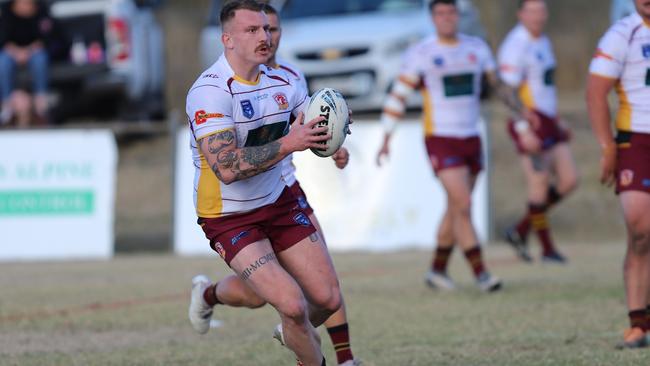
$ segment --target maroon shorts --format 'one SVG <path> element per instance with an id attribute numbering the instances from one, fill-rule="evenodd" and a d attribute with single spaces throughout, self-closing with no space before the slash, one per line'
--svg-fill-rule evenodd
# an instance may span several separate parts
<path id="1" fill-rule="evenodd" d="M 278 253 L 291 247 L 303 239 L 317 231 L 309 219 L 307 213 L 299 208 L 298 201 L 286 186 L 279 198 L 273 203 L 245 213 L 237 214 L 216 218 L 199 218 L 198 223 L 202 228 L 212 247 L 225 261 L 229 265 L 238 252 L 247 246 L 255 242 L 266 238 L 270 240 L 274 252 Z"/>
<path id="2" fill-rule="evenodd" d="M 297 179 L 294 184 L 291 186 L 289 188 L 291 192 L 296 198 L 298 202 L 299 208 L 304 211 L 307 215 L 311 215 L 314 212 L 307 199 L 306 195 L 302 189 Z"/>
<path id="3" fill-rule="evenodd" d="M 618 147 L 616 175 L 617 179 L 616 188 L 616 193 L 627 191 L 640 191 L 650 193 L 650 134 L 619 131 L 617 135 L 616 140 Z"/>
<path id="4" fill-rule="evenodd" d="M 563 129 L 560 126 L 557 118 L 550 117 L 540 112 L 536 111 L 534 112 L 540 117 L 540 127 L 534 130 L 534 131 L 542 143 L 542 150 L 545 151 L 560 143 L 569 141 L 571 136 Z M 509 119 L 508 124 L 508 131 L 516 146 L 516 148 L 519 154 L 527 154 L 526 150 L 523 147 L 520 140 L 519 135 L 515 130 L 515 121 Z"/>
<path id="5" fill-rule="evenodd" d="M 437 175 L 442 170 L 449 168 L 464 166 L 468 166 L 472 174 L 476 175 L 482 170 L 483 162 L 482 156 L 481 141 L 478 136 L 463 138 L 459 138 L 435 136 L 429 136 L 425 138 L 425 143 L 427 151 L 435 172 Z"/>

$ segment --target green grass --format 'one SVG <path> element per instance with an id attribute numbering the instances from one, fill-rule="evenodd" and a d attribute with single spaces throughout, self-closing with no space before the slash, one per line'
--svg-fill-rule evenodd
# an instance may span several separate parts
<path id="1" fill-rule="evenodd" d="M 476 289 L 460 252 L 455 251 L 450 270 L 460 289 L 453 293 L 433 292 L 423 285 L 422 278 L 430 253 L 413 251 L 383 254 L 351 253 L 334 255 L 347 301 L 354 353 L 367 365 L 650 365 L 650 350 L 616 351 L 614 347 L 627 323 L 621 272 L 622 244 L 598 245 L 574 244 L 565 248 L 572 262 L 569 266 L 527 265 L 516 262 L 507 247 L 492 245 L 487 252 L 489 268 L 505 280 L 504 292 L 487 296 Z M 183 258 L 160 256 L 125 256 L 109 262 L 2 264 L 0 268 L 0 365 L 294 365 L 292 354 L 269 337 L 278 317 L 270 306 L 257 310 L 218 307 L 215 316 L 225 324 L 204 336 L 194 334 L 186 318 L 189 281 L 194 273 L 207 273 L 216 278 L 230 272 L 217 258 Z M 335 359 L 329 338 L 322 332 L 324 352 L 332 365 Z"/>

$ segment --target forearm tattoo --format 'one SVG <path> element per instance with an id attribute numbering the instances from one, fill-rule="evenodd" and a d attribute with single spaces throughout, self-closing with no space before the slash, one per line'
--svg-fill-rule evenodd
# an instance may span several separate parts
<path id="1" fill-rule="evenodd" d="M 496 78 L 495 85 L 493 86 L 496 90 L 496 93 L 498 97 L 508 108 L 512 113 L 520 117 L 523 113 L 523 106 L 516 89 L 502 82 L 500 79 Z"/>
<path id="2" fill-rule="evenodd" d="M 276 162 L 279 155 L 281 145 L 279 141 L 273 141 L 267 144 L 261 146 L 247 147 L 240 149 L 234 148 L 236 141 L 234 131 L 228 130 L 207 137 L 207 151 L 216 158 L 211 168 L 220 180 L 225 181 L 224 173 L 229 170 L 234 177 L 234 181 L 249 178 L 267 170 L 270 166 Z"/>

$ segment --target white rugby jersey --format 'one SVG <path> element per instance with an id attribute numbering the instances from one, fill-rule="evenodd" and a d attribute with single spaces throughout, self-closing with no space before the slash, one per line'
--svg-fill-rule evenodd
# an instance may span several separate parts
<path id="1" fill-rule="evenodd" d="M 306 79 L 303 73 L 295 66 L 285 60 L 277 59 L 278 69 L 285 71 L 289 80 L 289 82 L 300 88 L 304 89 L 305 94 L 308 94 L 308 89 Z M 281 162 L 282 166 L 282 176 L 287 186 L 291 186 L 296 183 L 295 173 L 296 169 L 293 163 L 293 154 L 290 154 Z"/>
<path id="2" fill-rule="evenodd" d="M 482 75 L 487 71 L 495 71 L 495 63 L 489 48 L 484 41 L 476 37 L 459 34 L 457 43 L 451 44 L 442 43 L 435 35 L 428 37 L 409 48 L 404 55 L 399 79 L 414 88 L 420 88 L 423 95 L 423 118 L 425 136 L 467 137 L 479 135 L 478 122 L 480 118 L 480 91 Z"/>
<path id="3" fill-rule="evenodd" d="M 535 39 L 523 25 L 517 24 L 508 34 L 500 47 L 498 54 L 498 60 L 501 79 L 507 84 L 518 89 L 520 97 L 525 107 L 539 111 L 551 117 L 557 117 L 557 98 L 554 77 L 556 61 L 550 40 L 545 34 Z"/>
<path id="4" fill-rule="evenodd" d="M 191 129 L 190 143 L 195 167 L 194 192 L 194 201 L 198 217 L 213 218 L 248 211 L 275 202 L 285 186 L 281 173 L 281 167 L 278 163 L 266 171 L 255 176 L 226 185 L 218 179 L 207 163 L 198 146 L 197 141 L 226 130 L 234 130 L 237 148 L 263 145 L 278 139 L 287 133 L 291 116 L 297 114 L 306 107 L 306 93 L 304 89 L 296 87 L 287 80 L 286 73 L 261 65 L 256 82 L 249 82 L 235 75 L 223 54 L 213 65 L 201 74 L 188 92 L 186 110 Z"/>
<path id="5" fill-rule="evenodd" d="M 616 126 L 619 130 L 643 133 L 650 133 L 650 26 L 646 24 L 638 13 L 634 13 L 613 25 L 600 40 L 598 47 L 590 66 L 590 73 L 617 80 L 616 89 L 619 99 L 619 108 L 616 120 Z"/>

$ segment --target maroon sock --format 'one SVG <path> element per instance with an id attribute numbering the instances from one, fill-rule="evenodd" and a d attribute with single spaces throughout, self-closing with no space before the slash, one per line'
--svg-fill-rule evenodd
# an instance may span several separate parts
<path id="1" fill-rule="evenodd" d="M 204 290 L 203 297 L 206 302 L 209 306 L 214 306 L 218 304 L 223 304 L 218 299 L 216 295 L 216 287 L 218 286 L 218 282 L 214 284 L 209 286 Z"/>
<path id="2" fill-rule="evenodd" d="M 522 239 L 526 240 L 531 228 L 530 211 L 522 218 L 516 226 L 516 230 L 522 238 Z M 547 194 L 546 209 L 548 209 L 556 204 L 561 201 L 563 197 L 557 190 L 555 186 L 550 186 Z"/>
<path id="3" fill-rule="evenodd" d="M 479 245 L 476 245 L 475 247 L 466 251 L 465 254 L 466 258 L 470 265 L 474 274 L 478 278 L 484 271 L 485 273 L 485 268 L 484 263 L 482 257 L 481 249 Z"/>
<path id="4" fill-rule="evenodd" d="M 546 205 L 547 203 L 547 208 L 549 208 L 553 206 L 562 200 L 562 196 L 557 190 L 555 186 L 550 186 L 548 190 Z"/>
<path id="5" fill-rule="evenodd" d="M 334 327 L 327 328 L 328 333 L 330 337 L 335 350 L 338 364 L 340 364 L 353 359 L 353 355 L 351 349 L 348 325 L 349 324 L 345 323 Z"/>
<path id="6" fill-rule="evenodd" d="M 432 263 L 432 267 L 431 267 L 434 272 L 442 273 L 446 273 L 449 260 L 453 250 L 453 246 L 445 247 L 441 247 L 440 245 L 436 248 L 434 258 Z"/>
<path id="7" fill-rule="evenodd" d="M 527 213 L 518 223 L 515 227 L 516 230 L 524 241 L 526 240 L 530 231 L 531 222 L 530 221 L 530 217 L 528 213 Z"/>
<path id="8" fill-rule="evenodd" d="M 546 205 L 535 204 L 531 203 L 529 207 L 532 228 L 535 230 L 543 250 L 543 255 L 550 255 L 556 251 L 553 241 L 550 234 L 550 230 L 546 214 Z"/>
<path id="9" fill-rule="evenodd" d="M 633 328 L 637 327 L 640 328 L 645 331 L 647 330 L 646 319 L 647 318 L 646 313 L 646 309 L 641 309 L 639 310 L 634 310 L 629 312 L 628 315 L 630 322 L 630 327 Z"/>

